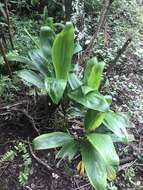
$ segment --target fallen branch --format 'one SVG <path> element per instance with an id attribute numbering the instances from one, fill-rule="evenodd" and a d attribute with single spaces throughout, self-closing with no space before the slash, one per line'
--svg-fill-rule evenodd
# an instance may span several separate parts
<path id="1" fill-rule="evenodd" d="M 46 163 L 43 161 L 38 157 L 34 154 L 32 147 L 28 139 L 29 148 L 30 152 L 33 157 L 38 163 L 42 165 L 47 169 L 49 169 L 47 170 L 51 172 L 54 171 L 54 169 Z"/>
<path id="2" fill-rule="evenodd" d="M 85 61 L 91 57 L 93 53 L 93 48 L 97 40 L 98 35 L 105 23 L 106 19 L 107 16 L 110 9 L 111 5 L 112 4 L 114 0 L 103 0 L 103 7 L 101 11 L 99 22 L 97 29 L 93 35 L 88 46 L 85 50 L 82 57 L 83 57 L 83 60 L 81 61 Z"/>
<path id="3" fill-rule="evenodd" d="M 119 49 L 115 58 L 116 59 L 113 59 L 109 64 L 109 68 L 108 66 L 107 72 L 108 74 L 112 71 L 116 64 L 119 60 L 122 55 L 122 53 L 123 55 L 125 51 L 126 51 L 132 40 L 132 39 L 130 36 L 125 42 L 121 49 Z"/>
<path id="4" fill-rule="evenodd" d="M 19 109 L 15 108 L 11 108 L 11 111 L 16 111 L 20 112 L 27 117 L 31 124 L 33 128 L 36 132 L 39 136 L 40 134 L 40 133 L 36 126 L 33 118 L 24 110 Z"/>
<path id="5" fill-rule="evenodd" d="M 60 177 L 67 179 L 65 180 L 69 180 L 68 175 L 64 173 L 57 168 L 53 167 L 55 168 L 53 168 L 43 161 L 38 157 L 37 157 L 33 151 L 32 147 L 30 143 L 29 138 L 28 141 L 30 152 L 32 156 L 40 165 L 44 166 L 44 168 L 46 168 L 52 176 L 53 173 L 55 173 L 59 176 L 62 176 Z"/>

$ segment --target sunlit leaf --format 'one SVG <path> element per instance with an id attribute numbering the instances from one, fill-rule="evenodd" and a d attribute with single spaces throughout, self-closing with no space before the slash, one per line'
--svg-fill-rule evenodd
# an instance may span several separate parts
<path id="1" fill-rule="evenodd" d="M 93 110 L 91 110 L 89 109 L 86 114 L 85 119 L 85 129 L 86 131 L 90 131 L 94 130 L 99 127 L 102 123 L 105 117 L 105 113 L 104 112 L 100 112 Z"/>
<path id="2" fill-rule="evenodd" d="M 71 161 L 74 157 L 76 154 L 78 150 L 78 146 L 76 142 L 74 140 L 69 143 L 63 146 L 59 152 L 57 153 L 56 158 L 60 158 L 65 159 L 63 158 L 68 158 L 69 161 Z"/>
<path id="3" fill-rule="evenodd" d="M 128 118 L 124 115 L 120 113 L 111 112 L 111 111 L 107 113 L 106 114 L 104 122 L 104 125 L 109 129 L 118 137 L 121 139 L 123 139 L 123 140 L 126 144 L 128 141 L 128 134 L 126 128 L 129 127 L 129 122 Z"/>
<path id="4" fill-rule="evenodd" d="M 86 107 L 87 108 L 103 112 L 108 110 L 109 109 L 109 105 L 105 99 L 104 96 L 97 94 L 96 91 L 94 91 L 90 92 L 85 95 L 83 93 L 82 88 L 79 88 L 75 90 L 68 94 L 71 99 L 80 104 Z"/>
<path id="5" fill-rule="evenodd" d="M 45 80 L 45 87 L 48 93 L 52 100 L 55 104 L 58 104 L 62 97 L 64 93 L 64 91 L 66 87 L 67 81 L 63 79 L 48 78 L 48 76 Z"/>
<path id="6" fill-rule="evenodd" d="M 68 79 L 68 75 L 71 65 L 72 56 L 74 47 L 74 28 L 72 24 L 73 23 L 67 23 L 67 24 L 63 30 L 62 32 L 57 35 L 52 48 L 52 59 L 55 70 L 57 80 L 58 79 Z"/>
<path id="7" fill-rule="evenodd" d="M 50 73 L 48 69 L 48 63 L 43 54 L 41 51 L 42 50 L 33 50 L 29 52 L 29 55 L 31 59 L 32 63 L 32 64 L 43 76 L 48 77 L 46 76 L 51 74 Z"/>
<path id="8" fill-rule="evenodd" d="M 89 141 L 94 147 L 100 155 L 107 166 L 108 165 L 115 166 L 119 165 L 119 158 L 115 150 L 111 137 L 109 135 L 96 133 L 91 133 L 93 134 L 88 134 L 87 137 Z"/>
<path id="9" fill-rule="evenodd" d="M 78 78 L 75 73 L 71 73 L 70 72 L 68 81 L 72 90 L 74 90 L 81 86 L 82 84 L 82 83 Z"/>
<path id="10" fill-rule="evenodd" d="M 40 34 L 40 38 L 41 48 L 46 58 L 50 61 L 51 61 L 52 48 L 55 36 L 55 34 L 53 30 L 49 27 L 47 26 L 43 26 L 42 28 L 41 26 Z"/>
<path id="11" fill-rule="evenodd" d="M 69 135 L 67 133 L 59 132 L 54 132 L 52 133 L 44 134 L 39 136 L 33 140 L 33 145 L 35 150 L 41 150 L 54 148 L 61 147 L 69 143 L 71 143 L 71 140 L 73 143 L 73 138 Z"/>
<path id="12" fill-rule="evenodd" d="M 93 146 L 89 143 L 87 142 L 85 142 L 81 144 L 81 151 L 82 159 L 84 163 L 86 172 L 90 182 L 93 186 L 95 189 L 100 190 L 106 190 L 107 182 L 107 174 L 106 169 L 104 164 L 101 160 L 99 155 L 95 150 Z"/>
<path id="13" fill-rule="evenodd" d="M 18 76 L 24 80 L 25 81 L 32 84 L 33 85 L 39 88 L 40 89 L 44 89 L 44 79 L 34 72 L 29 70 L 22 70 L 18 72 Z"/>
<path id="14" fill-rule="evenodd" d="M 103 71 L 105 64 L 104 62 L 98 62 L 97 58 L 95 57 L 91 59 L 87 62 L 87 66 L 85 72 L 85 80 L 87 84 L 87 86 L 89 86 L 94 89 L 98 90 L 100 86 L 102 78 Z"/>

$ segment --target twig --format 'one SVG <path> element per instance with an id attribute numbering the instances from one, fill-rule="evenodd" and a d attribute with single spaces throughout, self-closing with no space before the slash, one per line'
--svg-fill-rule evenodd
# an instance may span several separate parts
<path id="1" fill-rule="evenodd" d="M 12 72 L 8 61 L 6 55 L 4 47 L 2 41 L 2 39 L 0 39 L 0 50 L 2 54 L 2 56 L 4 60 L 6 66 L 7 66 L 10 78 L 12 78 Z"/>
<path id="2" fill-rule="evenodd" d="M 93 35 L 89 44 L 85 51 L 84 50 L 83 57 L 84 61 L 85 61 L 89 58 L 90 58 L 93 52 L 93 47 L 95 44 L 97 40 L 97 37 L 100 31 L 104 25 L 105 23 L 106 18 L 110 9 L 110 7 L 114 0 L 103 0 L 103 7 L 101 11 L 99 22 L 97 29 Z"/>
<path id="3" fill-rule="evenodd" d="M 29 146 L 29 148 L 30 152 L 33 157 L 38 163 L 42 165 L 47 169 L 48 169 L 49 173 L 50 172 L 54 171 L 54 169 L 46 163 L 43 161 L 38 157 L 34 154 L 32 147 L 30 144 L 29 140 L 28 139 L 29 144 L 28 142 Z"/>
<path id="4" fill-rule="evenodd" d="M 25 188 L 29 189 L 27 190 L 32 190 L 29 186 L 25 186 Z"/>
<path id="5" fill-rule="evenodd" d="M 27 100 L 23 100 L 23 101 L 15 103 L 8 105 L 0 107 L 0 110 L 7 110 L 13 107 L 19 106 L 19 105 L 27 103 Z"/>
<path id="6" fill-rule="evenodd" d="M 120 166 L 118 170 L 118 172 L 122 170 L 126 170 L 133 165 L 134 165 L 137 160 L 137 159 L 131 162 L 132 163 L 127 163 Z"/>
<path id="7" fill-rule="evenodd" d="M 33 129 L 35 130 L 38 135 L 40 135 L 39 131 L 36 126 L 33 118 L 24 110 L 19 109 L 15 108 L 12 108 L 9 110 L 13 111 L 17 111 L 23 113 L 29 120 L 32 125 Z"/>
<path id="8" fill-rule="evenodd" d="M 60 169 L 55 167 L 53 168 L 43 161 L 38 157 L 34 154 L 32 147 L 30 143 L 29 138 L 28 141 L 30 152 L 33 157 L 38 163 L 46 168 L 50 173 L 51 174 L 56 173 L 63 178 L 64 178 L 68 181 L 70 181 L 70 179 L 69 179 L 67 174 L 63 173 Z"/>
<path id="9" fill-rule="evenodd" d="M 120 164 L 122 165 L 128 163 L 132 161 L 134 161 L 135 158 L 132 156 L 131 157 L 127 157 L 123 159 L 121 159 Z"/>
<path id="10" fill-rule="evenodd" d="M 8 112 L 15 111 L 16 112 L 20 112 L 27 117 L 31 124 L 33 128 L 39 136 L 40 134 L 40 133 L 35 124 L 35 122 L 32 116 L 31 116 L 24 110 L 23 110 L 16 108 L 12 107 L 15 105 L 11 105 L 11 107 L 9 106 L 5 106 L 7 107 L 0 108 L 0 110 L 6 110 Z M 17 105 L 19 104 L 14 104 Z"/>
<path id="11" fill-rule="evenodd" d="M 8 7 L 7 0 L 4 0 L 5 7 L 5 11 L 6 15 L 8 28 L 9 36 L 10 41 L 12 49 L 14 49 L 14 44 L 13 43 L 11 31 L 10 26 L 10 20 Z"/>
<path id="12" fill-rule="evenodd" d="M 74 189 L 75 190 L 79 190 L 84 188 L 91 185 L 89 184 L 91 183 L 88 183 L 84 185 Z"/>

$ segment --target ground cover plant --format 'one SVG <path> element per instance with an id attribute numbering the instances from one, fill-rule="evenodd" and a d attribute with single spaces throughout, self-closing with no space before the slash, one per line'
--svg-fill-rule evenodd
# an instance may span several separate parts
<path id="1" fill-rule="evenodd" d="M 14 43 L 15 51 L 11 50 L 11 46 L 8 41 L 7 47 L 2 39 L 0 63 L 1 63 L 1 103 L 0 113 L 1 130 L 1 157 L 0 166 L 5 168 L 0 181 L 2 189 L 9 189 L 12 184 L 15 189 L 82 189 L 92 189 L 102 190 L 107 189 L 142 188 L 142 177 L 140 174 L 142 164 L 141 123 L 141 112 L 134 112 L 135 108 L 131 106 L 129 111 L 132 115 L 132 121 L 140 129 L 135 129 L 126 110 L 130 108 L 121 106 L 125 106 L 124 99 L 127 95 L 116 94 L 122 86 L 118 70 L 127 74 L 125 77 L 121 76 L 123 80 L 128 79 L 129 71 L 127 71 L 129 65 L 124 65 L 122 71 L 120 60 L 126 62 L 122 57 L 131 42 L 133 37 L 128 37 L 121 49 L 117 50 L 117 55 L 116 57 L 114 47 L 119 44 L 115 42 L 107 49 L 109 38 L 107 37 L 110 33 L 107 27 L 103 34 L 102 30 L 106 19 L 106 28 L 107 26 L 107 16 L 109 13 L 109 26 L 112 27 L 113 22 L 112 17 L 115 7 L 120 7 L 121 3 L 114 3 L 110 13 L 108 12 L 113 1 L 106 1 L 109 6 L 102 6 L 101 2 L 97 1 L 87 2 L 86 6 L 86 15 L 89 11 L 90 18 L 85 20 L 86 27 L 85 32 L 85 45 L 78 37 L 79 27 L 70 22 L 63 21 L 56 24 L 53 17 L 48 17 L 47 6 L 42 13 L 40 8 L 40 20 L 36 22 L 31 18 L 18 25 L 18 17 L 13 15 L 11 16 L 13 23 L 20 29 L 15 36 L 17 40 Z M 90 6 L 94 10 L 97 4 L 97 16 L 99 23 L 95 26 L 96 33 L 89 27 L 92 23 L 92 16 Z M 44 1 L 39 3 L 38 1 L 28 3 L 24 1 L 24 5 L 26 12 L 34 9 L 38 10 L 39 5 L 44 5 Z M 135 73 L 131 79 L 137 79 L 138 88 L 141 88 L 142 77 L 138 78 L 139 73 Z M 61 2 L 56 3 L 51 1 L 52 5 L 57 4 L 62 10 L 61 16 L 67 12 L 64 9 L 65 5 Z M 134 89 L 134 85 L 129 82 L 130 92 L 135 94 Z M 15 178 L 7 173 L 11 171 L 16 174 Z M 141 24 L 138 33 L 138 41 L 141 33 Z M 136 72 L 140 72 L 133 67 L 131 73 Z M 128 85 L 122 90 L 128 93 Z M 31 31 L 34 27 L 33 22 L 35 23 L 36 31 Z M 123 32 L 121 24 L 118 31 Z M 127 55 L 131 57 L 132 48 Z M 67 19 L 67 14 L 60 18 Z M 132 42 L 131 47 L 136 48 L 134 43 Z M 139 149 L 137 148 L 138 138 L 139 136 Z M 136 54 L 136 62 L 138 58 L 140 55 Z M 138 60 L 139 64 L 138 69 L 140 69 L 140 60 Z M 38 19 L 34 15 L 32 11 L 34 19 Z M 3 180 L 5 176 L 8 176 L 6 180 Z M 23 24 L 27 26 L 22 29 Z M 76 8 L 79 17 L 81 16 Z M 78 6 L 81 2 L 76 2 Z M 29 39 L 26 43 L 24 39 Z M 139 110 L 139 105 L 135 104 Z M 138 117 L 135 122 L 134 117 Z M 44 170 L 40 171 L 41 166 Z M 114 26 L 113 32 L 117 26 Z M 115 34 L 115 38 L 119 39 Z"/>

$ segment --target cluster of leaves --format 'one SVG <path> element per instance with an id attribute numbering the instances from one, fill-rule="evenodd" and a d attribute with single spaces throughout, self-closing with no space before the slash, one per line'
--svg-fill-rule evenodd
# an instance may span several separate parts
<path id="1" fill-rule="evenodd" d="M 33 146 L 35 150 L 42 150 L 61 147 L 56 157 L 64 159 L 66 158 L 70 161 L 75 157 L 77 153 L 80 153 L 82 160 L 77 167 L 78 171 L 82 174 L 85 168 L 88 178 L 95 189 L 101 190 L 105 190 L 107 186 L 107 179 L 112 180 L 116 178 L 116 170 L 119 164 L 119 159 L 114 147 L 113 142 L 121 142 L 128 143 L 128 135 L 126 129 L 130 125 L 127 116 L 122 113 L 117 113 L 111 110 L 110 107 L 113 99 L 109 96 L 103 96 L 99 91 L 102 79 L 103 71 L 105 66 L 105 62 L 99 62 L 95 56 L 87 62 L 85 70 L 80 80 L 76 74 L 75 69 L 76 65 L 72 65 L 72 55 L 81 50 L 80 46 L 74 45 L 74 28 L 72 23 L 67 23 L 65 26 L 61 25 L 63 29 L 60 33 L 56 34 L 55 24 L 52 21 L 46 26 L 41 27 L 40 36 L 40 43 L 36 43 L 37 49 L 29 52 L 29 57 L 22 57 L 18 55 L 6 56 L 10 60 L 17 60 L 28 64 L 28 68 L 20 71 L 18 75 L 23 80 L 33 85 L 41 91 L 45 92 L 51 99 L 54 104 L 59 104 L 63 101 L 69 100 L 76 109 L 84 110 L 84 125 L 81 129 L 82 133 L 78 137 L 68 131 L 68 127 L 66 132 L 55 132 L 41 135 L 33 140 Z"/>
<path id="2" fill-rule="evenodd" d="M 13 161 L 17 155 L 21 155 L 22 159 L 23 162 L 21 167 L 20 170 L 18 178 L 20 184 L 23 186 L 27 183 L 29 178 L 29 174 L 31 167 L 32 161 L 30 156 L 27 150 L 27 146 L 24 144 L 20 142 L 16 147 L 15 145 L 13 151 L 12 149 L 8 151 L 2 156 L 0 160 L 2 161 L 0 162 Z"/>
<path id="3" fill-rule="evenodd" d="M 8 79 L 10 78 L 6 76 L 2 76 L 1 74 L 0 79 L 0 97 L 4 100 L 8 101 L 12 99 L 14 95 L 19 89 L 19 81 L 17 77 L 15 77 L 11 80 L 12 79 Z"/>

